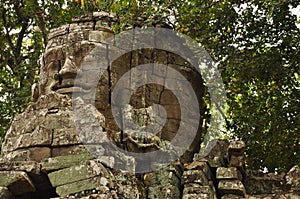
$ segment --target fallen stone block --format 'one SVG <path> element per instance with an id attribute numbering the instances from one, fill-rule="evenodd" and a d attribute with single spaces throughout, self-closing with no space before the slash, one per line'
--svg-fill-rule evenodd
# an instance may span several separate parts
<path id="1" fill-rule="evenodd" d="M 232 167 L 236 167 L 241 173 L 243 176 L 245 173 L 245 160 L 244 156 L 236 156 L 232 155 L 230 158 L 229 166 Z"/>
<path id="2" fill-rule="evenodd" d="M 156 185 L 171 184 L 177 186 L 175 185 L 180 185 L 180 181 L 178 177 L 174 172 L 165 170 L 161 170 L 163 171 L 152 172 L 154 173 L 148 173 L 144 175 L 144 180 L 143 180 L 146 186 Z"/>
<path id="3" fill-rule="evenodd" d="M 274 173 L 265 173 L 258 171 L 252 170 L 248 170 L 247 172 L 247 176 L 244 180 L 244 184 L 248 194 L 269 194 L 279 192 L 284 190 L 286 186 L 285 185 L 284 176 L 283 174 L 279 174 L 275 175 Z"/>
<path id="4" fill-rule="evenodd" d="M 244 186 L 242 182 L 238 180 L 221 180 L 218 184 L 218 188 L 221 195 L 231 194 L 234 195 L 244 196 L 246 195 L 246 191 Z"/>
<path id="5" fill-rule="evenodd" d="M 53 187 L 56 187 L 67 184 L 86 179 L 91 178 L 97 176 L 109 176 L 109 174 L 105 167 L 99 162 L 92 160 L 88 161 L 86 161 L 86 162 L 79 165 L 74 166 L 50 173 L 48 176 Z"/>
<path id="6" fill-rule="evenodd" d="M 150 187 L 149 186 L 148 193 L 148 198 L 151 199 L 163 198 L 164 199 L 180 199 L 180 190 L 178 186 L 175 186 L 171 184 L 164 184 L 166 185 L 161 185 Z"/>
<path id="7" fill-rule="evenodd" d="M 239 170 L 235 167 L 231 167 L 227 168 L 223 167 L 219 167 L 218 169 L 217 167 L 216 175 L 216 179 L 219 180 L 228 180 L 232 179 L 235 180 L 242 180 L 242 176 Z"/>
<path id="8" fill-rule="evenodd" d="M 242 141 L 234 141 L 230 142 L 228 149 L 228 152 L 230 156 L 233 155 L 237 156 L 245 154 L 244 153 L 245 147 L 245 143 Z"/>
<path id="9" fill-rule="evenodd" d="M 88 160 L 93 159 L 93 156 L 89 153 L 88 152 L 86 153 L 73 155 L 63 156 L 59 156 L 51 158 L 46 159 L 41 163 L 42 165 L 42 169 L 48 172 L 50 172 L 63 169 L 66 168 L 76 165 L 77 165 L 81 162 Z"/>
<path id="10" fill-rule="evenodd" d="M 289 172 L 286 174 L 285 179 L 287 184 L 290 185 L 292 190 L 300 191 L 300 167 L 299 165 L 295 165 L 295 166 L 291 168 Z"/>
<path id="11" fill-rule="evenodd" d="M 197 183 L 203 185 L 208 185 L 209 183 L 209 182 L 205 174 L 202 170 L 187 170 L 189 171 L 184 171 L 183 175 L 182 176 L 182 182 L 181 182 L 182 184 L 193 183 Z"/>
<path id="12" fill-rule="evenodd" d="M 208 186 L 202 186 L 198 184 L 192 183 L 184 185 L 183 194 L 183 198 L 186 194 L 188 196 L 192 194 L 196 194 L 198 196 L 203 196 L 203 198 L 216 198 L 216 192 L 212 184 Z M 204 197 L 205 196 L 207 197 Z"/>
<path id="13" fill-rule="evenodd" d="M 67 184 L 65 184 L 56 188 L 56 193 L 60 196 L 64 197 L 68 195 L 81 192 L 87 190 L 91 190 L 96 188 L 101 185 L 106 184 L 103 186 L 107 185 L 107 181 L 109 180 L 103 177 L 97 176 L 97 177 L 86 179 L 74 182 Z"/>
<path id="14" fill-rule="evenodd" d="M 205 173 L 206 177 L 210 180 L 212 179 L 212 175 L 211 171 L 210 166 L 209 166 L 207 161 L 202 161 L 198 162 L 193 162 L 189 164 L 186 164 L 184 169 L 187 170 L 201 170 Z"/>
<path id="15" fill-rule="evenodd" d="M 21 171 L 0 171 L 0 186 L 9 188 L 7 189 L 16 196 L 31 192 L 33 192 L 36 190 L 31 180 L 25 172 Z"/>

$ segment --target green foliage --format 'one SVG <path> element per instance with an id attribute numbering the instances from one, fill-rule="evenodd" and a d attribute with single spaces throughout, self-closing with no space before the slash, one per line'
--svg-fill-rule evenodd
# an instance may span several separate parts
<path id="1" fill-rule="evenodd" d="M 59 0 L 51 1 L 23 0 L 15 0 L 11 2 L 2 0 L 0 4 L 1 13 L 0 24 L 0 46 L 2 50 L 0 61 L 0 72 L 1 76 L 0 87 L 1 99 L 0 110 L 1 114 L 0 127 L 0 132 L 3 136 L 13 116 L 18 113 L 22 112 L 29 102 L 30 85 L 36 80 L 37 60 L 47 41 L 47 34 L 49 29 L 70 22 L 72 16 L 102 10 L 115 13 L 120 22 L 114 27 L 116 32 L 144 24 L 157 24 L 165 22 L 174 29 L 191 37 L 202 44 L 219 65 L 227 92 L 227 131 L 235 138 L 242 138 L 246 143 L 247 149 L 247 165 L 254 169 L 266 167 L 270 170 L 285 170 L 300 162 L 299 109 L 299 91 L 300 87 L 299 70 L 299 34 L 299 30 L 296 26 L 297 18 L 291 14 L 290 9 L 299 5 L 299 1 L 291 0 L 284 0 L 280 1 L 270 0 L 259 1 L 255 0 L 238 1 L 232 0 L 213 1 L 209 0 L 197 1 L 180 0 L 176 1 L 163 0 L 155 1 L 127 0 L 120 1 L 80 0 L 69 1 Z M 39 27 L 40 31 L 34 31 L 34 27 Z"/>

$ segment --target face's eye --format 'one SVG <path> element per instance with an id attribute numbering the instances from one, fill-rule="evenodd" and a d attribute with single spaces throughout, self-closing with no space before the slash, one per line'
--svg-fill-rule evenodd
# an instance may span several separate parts
<path id="1" fill-rule="evenodd" d="M 77 46 L 76 50 L 73 55 L 74 55 L 74 60 L 76 64 L 80 65 L 85 57 L 90 55 L 91 51 L 95 48 L 95 45 L 91 43 L 87 43 L 89 44 L 80 44 L 82 45 Z"/>
<path id="2" fill-rule="evenodd" d="M 56 47 L 54 48 L 49 50 L 48 49 L 44 55 L 44 60 L 46 65 L 54 61 L 61 60 L 61 62 L 65 60 L 66 54 L 62 47 Z"/>
<path id="3" fill-rule="evenodd" d="M 61 68 L 61 62 L 60 60 L 57 60 L 53 61 L 48 64 L 47 63 L 45 68 L 48 72 L 50 77 L 54 78 L 54 75 L 57 74 L 58 74 L 58 73 Z"/>

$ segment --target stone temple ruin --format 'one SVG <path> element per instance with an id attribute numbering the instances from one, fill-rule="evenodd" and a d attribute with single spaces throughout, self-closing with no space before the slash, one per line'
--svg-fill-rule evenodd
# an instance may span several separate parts
<path id="1" fill-rule="evenodd" d="M 51 31 L 49 37 L 49 42 L 42 57 L 39 83 L 33 86 L 32 104 L 21 114 L 15 117 L 5 138 L 2 148 L 2 157 L 0 163 L 0 199 L 15 198 L 19 199 L 52 198 L 129 198 L 171 199 L 182 198 L 187 199 L 202 198 L 247 198 L 251 199 L 270 198 L 300 198 L 300 166 L 295 166 L 286 174 L 267 174 L 257 171 L 250 171 L 245 168 L 244 153 L 244 142 L 237 141 L 218 140 L 209 154 L 203 157 L 198 154 L 201 142 L 202 118 L 188 122 L 192 124 L 201 121 L 193 141 L 179 159 L 150 172 L 149 168 L 156 168 L 157 165 L 150 165 L 153 160 L 159 165 L 161 159 L 154 155 L 145 172 L 137 170 L 144 162 L 129 155 L 133 153 L 147 153 L 162 149 L 174 139 L 179 128 L 181 117 L 181 109 L 187 109 L 191 115 L 195 111 L 185 107 L 181 107 L 177 97 L 170 90 L 159 85 L 149 84 L 139 87 L 131 97 L 129 105 L 118 112 L 122 112 L 121 121 L 130 119 L 141 126 L 133 134 L 121 129 L 115 120 L 111 106 L 114 103 L 111 98 L 112 92 L 120 78 L 139 65 L 152 63 L 163 64 L 179 72 L 188 80 L 196 94 L 200 116 L 205 110 L 205 105 L 202 99 L 205 89 L 202 78 L 189 64 L 185 59 L 171 52 L 150 48 L 126 51 L 116 44 L 107 43 L 107 38 L 113 38 L 112 24 L 116 23 L 114 16 L 103 12 L 74 18 L 71 24 L 62 26 Z M 101 78 L 93 81 L 97 85 L 93 100 L 87 94 L 80 98 L 74 98 L 75 93 L 89 93 L 91 89 L 90 80 L 76 85 L 75 80 L 82 71 L 81 65 L 88 62 L 90 54 L 95 48 L 101 49 L 96 59 L 108 67 L 103 69 Z M 151 122 L 153 104 L 162 105 L 166 112 L 165 122 L 160 126 L 160 130 L 154 135 L 143 134 L 142 126 Z M 108 141 L 118 148 L 131 153 L 125 154 L 112 154 L 103 141 Z M 153 74 L 164 80 L 167 72 L 157 65 L 151 65 Z M 84 140 L 79 132 L 76 121 L 84 118 Z M 116 59 L 112 59 L 109 49 L 126 53 Z M 131 72 L 129 83 L 138 84 L 139 79 Z M 177 152 L 178 148 L 166 152 L 163 158 L 171 156 Z M 92 132 L 99 129 L 99 135 L 90 138 L 88 132 Z M 93 70 L 88 70 L 81 74 L 95 74 Z M 186 128 L 184 137 L 188 137 L 190 129 Z M 80 114 L 73 115 L 76 107 Z"/>

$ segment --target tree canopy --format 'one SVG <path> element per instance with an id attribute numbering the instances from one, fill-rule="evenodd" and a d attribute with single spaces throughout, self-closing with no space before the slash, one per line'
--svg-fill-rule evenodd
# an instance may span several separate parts
<path id="1" fill-rule="evenodd" d="M 227 123 L 227 137 L 243 139 L 246 143 L 247 163 L 248 167 L 256 169 L 266 167 L 272 171 L 276 170 L 283 171 L 300 162 L 300 138 L 299 134 L 300 120 L 299 116 L 300 106 L 300 87 L 299 68 L 300 34 L 296 15 L 290 11 L 294 8 L 299 7 L 299 0 L 284 0 L 280 1 L 270 0 L 245 0 L 241 1 L 231 0 L 216 0 L 190 1 L 184 0 L 172 1 L 168 0 L 152 1 L 130 0 L 116 1 L 56 0 L 52 1 L 24 0 L 1 0 L 0 7 L 0 46 L 2 50 L 0 56 L 0 114 L 0 136 L 4 136 L 13 117 L 24 110 L 30 102 L 30 87 L 38 78 L 38 68 L 37 61 L 47 42 L 47 35 L 50 29 L 69 22 L 73 16 L 100 10 L 116 13 L 118 24 L 113 28 L 117 32 L 133 27 L 137 21 L 143 20 L 145 24 L 155 24 L 161 22 L 165 22 L 175 30 L 189 36 L 201 44 L 218 64 L 226 89 L 228 106 L 226 111 Z"/>

